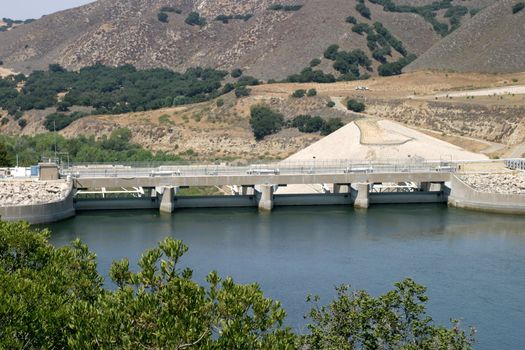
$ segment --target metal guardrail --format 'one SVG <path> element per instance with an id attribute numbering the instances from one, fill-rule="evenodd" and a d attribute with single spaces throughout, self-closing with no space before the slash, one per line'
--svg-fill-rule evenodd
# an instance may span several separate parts
<path id="1" fill-rule="evenodd" d="M 372 162 L 354 162 L 346 160 L 312 160 L 310 161 L 286 161 L 277 163 L 257 164 L 246 166 L 209 165 L 160 165 L 153 167 L 136 166 L 123 164 L 107 165 L 99 164 L 75 165 L 61 169 L 61 175 L 77 178 L 108 178 L 113 177 L 126 178 L 149 177 L 169 177 L 190 176 L 194 177 L 205 176 L 257 176 L 266 175 L 270 176 L 281 175 L 315 175 L 338 174 L 367 173 L 403 173 L 426 172 L 457 172 L 458 164 L 454 162 L 444 161 L 422 161 Z"/>

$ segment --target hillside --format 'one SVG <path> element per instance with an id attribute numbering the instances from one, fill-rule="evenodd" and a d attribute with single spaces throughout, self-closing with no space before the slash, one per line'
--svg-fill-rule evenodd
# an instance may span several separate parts
<path id="1" fill-rule="evenodd" d="M 0 56 L 5 66 L 23 72 L 46 68 L 51 63 L 58 63 L 67 68 L 76 69 L 99 62 L 110 65 L 132 64 L 140 68 L 162 67 L 180 70 L 196 66 L 207 66 L 229 70 L 233 68 L 243 68 L 245 72 L 262 79 L 280 79 L 300 71 L 314 58 L 321 58 L 325 49 L 335 43 L 345 50 L 361 48 L 371 55 L 368 49 L 366 36 L 352 32 L 352 25 L 344 20 L 349 16 L 353 16 L 360 22 L 371 24 L 378 21 L 403 43 L 408 52 L 420 55 L 441 39 L 429 23 L 415 13 L 386 12 L 379 3 L 365 2 L 371 12 L 371 19 L 366 19 L 356 11 L 356 1 L 340 0 L 309 0 L 286 2 L 303 6 L 296 11 L 278 11 L 268 9 L 272 5 L 279 4 L 279 0 L 223 0 L 219 1 L 197 0 L 172 1 L 168 0 L 100 0 L 91 4 L 46 16 L 34 22 L 0 34 Z M 206 26 L 190 25 L 185 22 L 191 11 L 197 11 L 207 22 Z M 230 16 L 248 16 L 243 19 L 231 19 L 225 23 L 214 19 L 219 15 Z M 172 7 L 172 12 L 164 12 L 167 16 L 163 22 L 158 18 L 160 9 L 166 6 Z M 320 67 L 328 73 L 332 70 L 330 61 L 323 60 Z M 401 2 L 419 5 L 420 1 L 405 1 Z M 468 14 L 461 22 L 467 21 Z"/>
<path id="2" fill-rule="evenodd" d="M 433 46 L 405 69 L 407 71 L 413 71 L 426 69 L 447 70 L 462 72 L 485 72 L 489 73 L 502 72 L 512 72 L 525 71 L 525 41 L 522 36 L 525 31 L 525 10 L 512 14 L 512 6 L 519 2 L 515 0 L 500 0 L 475 16 L 460 28 Z"/>

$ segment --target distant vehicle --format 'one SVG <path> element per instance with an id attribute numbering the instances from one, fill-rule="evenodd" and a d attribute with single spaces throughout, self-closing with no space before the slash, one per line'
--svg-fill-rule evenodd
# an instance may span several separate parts
<path id="1" fill-rule="evenodd" d="M 440 166 L 436 168 L 436 172 L 453 172 L 455 171 L 455 167 L 451 166 Z"/>
<path id="2" fill-rule="evenodd" d="M 369 167 L 359 167 L 353 168 L 349 167 L 344 170 L 344 173 L 372 173 L 374 172 L 373 168 Z"/>
<path id="3" fill-rule="evenodd" d="M 176 171 L 153 171 L 150 173 L 150 177 L 155 177 L 160 176 L 158 177 L 176 176 L 181 176 L 182 174 L 183 173 L 179 170 L 174 170 Z"/>
<path id="4" fill-rule="evenodd" d="M 363 91 L 367 91 L 370 89 L 366 86 L 358 86 L 354 89 L 357 90 Z"/>
<path id="5" fill-rule="evenodd" d="M 254 168 L 256 169 L 251 169 L 247 171 L 247 174 L 250 175 L 278 175 L 280 174 L 280 170 L 278 169 L 270 169 L 258 168 Z"/>

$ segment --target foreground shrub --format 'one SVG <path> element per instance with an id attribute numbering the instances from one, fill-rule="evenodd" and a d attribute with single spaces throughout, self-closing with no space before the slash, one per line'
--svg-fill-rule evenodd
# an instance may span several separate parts
<path id="1" fill-rule="evenodd" d="M 254 135 L 257 140 L 262 140 L 266 136 L 276 133 L 281 130 L 282 126 L 283 126 L 284 118 L 282 114 L 272 111 L 269 107 L 261 105 L 251 107 L 251 113 L 250 124 Z"/>
<path id="2" fill-rule="evenodd" d="M 279 302 L 266 298 L 257 284 L 241 285 L 228 278 L 221 278 L 215 271 L 208 274 L 203 285 L 193 281 L 192 269 L 180 267 L 180 260 L 189 249 L 180 241 L 166 237 L 158 246 L 143 253 L 136 268 L 131 268 L 128 259 L 113 262 L 109 274 L 114 287 L 110 289 L 104 288 L 104 281 L 97 270 L 96 255 L 77 239 L 69 246 L 56 248 L 49 243 L 50 231 L 31 228 L 28 224 L 0 222 L 0 345 L 0 349 L 201 349 L 309 349 L 313 350 L 338 349 L 366 350 L 379 349 L 433 350 L 437 349 L 472 350 L 472 331 L 469 337 L 455 322 L 451 329 L 435 325 L 426 311 L 426 289 L 409 278 L 395 284 L 395 289 L 375 298 L 363 290 L 352 290 L 347 284 L 336 288 L 337 297 L 327 305 L 319 305 L 319 297 L 307 298 L 313 304 L 308 316 L 308 335 L 295 334 L 287 327 L 283 326 L 286 315 Z"/>

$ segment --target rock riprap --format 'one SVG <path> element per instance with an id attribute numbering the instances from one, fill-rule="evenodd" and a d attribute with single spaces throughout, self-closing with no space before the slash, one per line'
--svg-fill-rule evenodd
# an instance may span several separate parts
<path id="1" fill-rule="evenodd" d="M 42 204 L 58 201 L 65 198 L 69 191 L 69 187 L 67 183 L 63 182 L 48 182 L 26 181 L 0 181 L 0 206 L 4 207 L 11 206 L 20 206 Z"/>
<path id="2" fill-rule="evenodd" d="M 484 174 L 466 175 L 460 177 L 462 181 L 463 181 L 471 187 L 478 191 L 488 193 L 513 194 L 521 194 L 525 195 L 525 172 L 508 172 L 506 173 Z"/>

